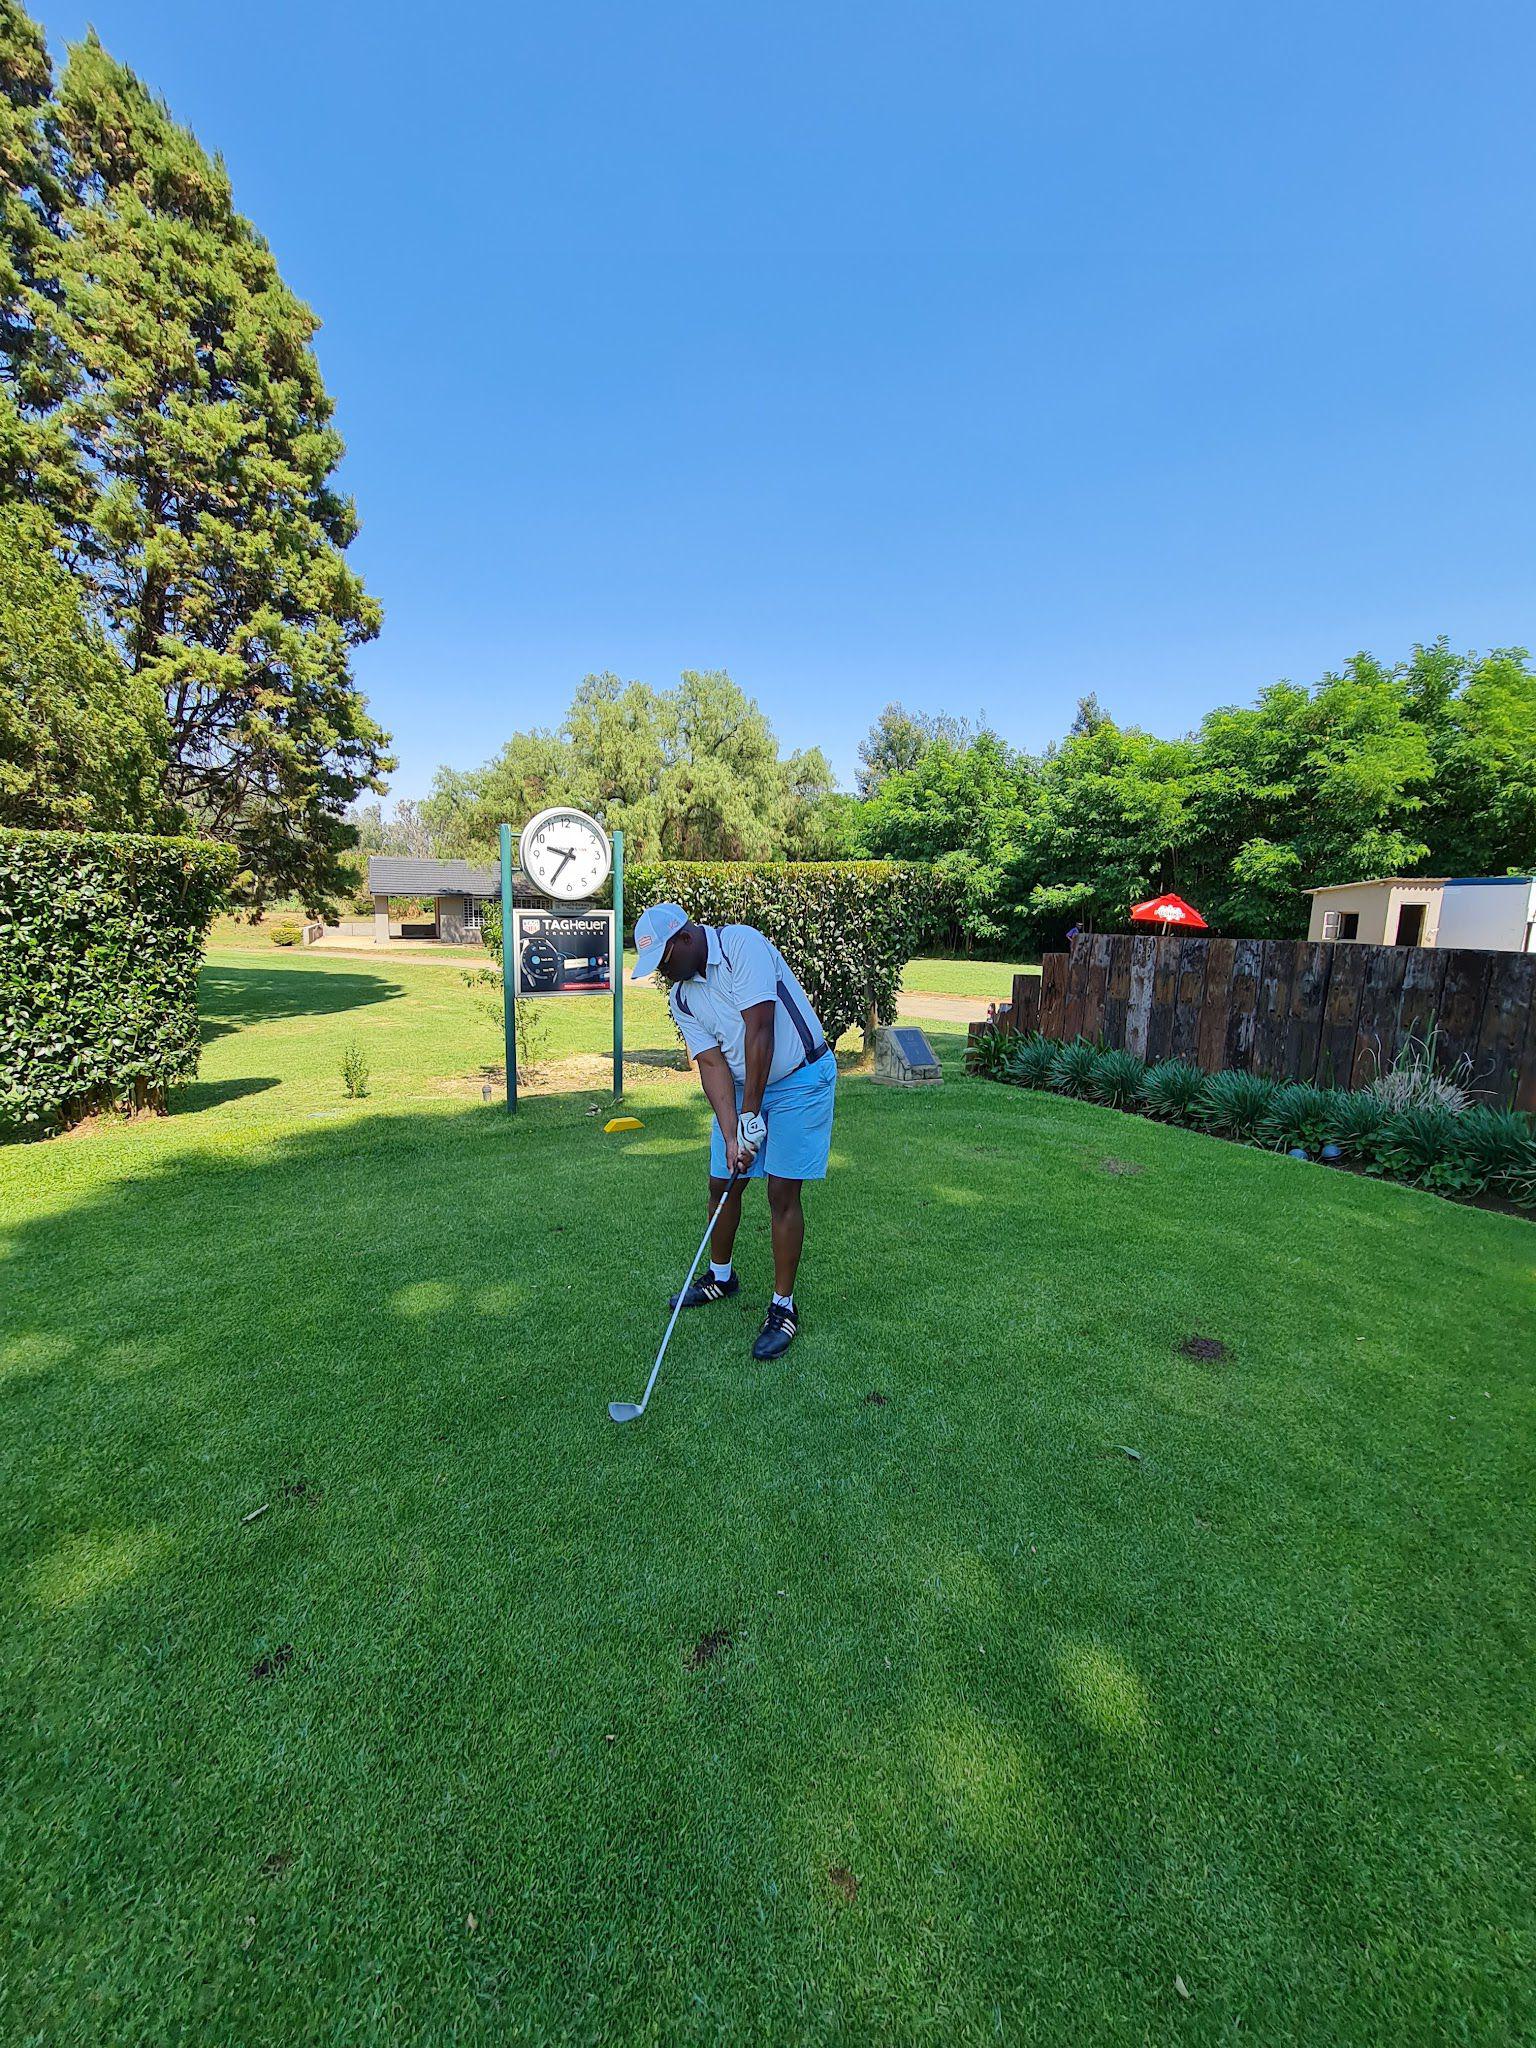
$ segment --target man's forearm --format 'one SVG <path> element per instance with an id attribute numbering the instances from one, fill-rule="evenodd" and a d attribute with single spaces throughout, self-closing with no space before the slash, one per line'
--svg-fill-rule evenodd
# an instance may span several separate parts
<path id="1" fill-rule="evenodd" d="M 773 1058 L 774 1044 L 774 1023 L 771 1013 L 764 1021 L 756 1018 L 749 1020 L 744 1038 L 744 1063 L 745 1071 L 742 1105 L 743 1113 L 754 1114 L 760 1113 Z"/>
<path id="2" fill-rule="evenodd" d="M 734 1082 L 728 1066 L 722 1061 L 699 1062 L 699 1075 L 702 1087 L 719 1123 L 723 1135 L 734 1140 L 737 1118 Z"/>

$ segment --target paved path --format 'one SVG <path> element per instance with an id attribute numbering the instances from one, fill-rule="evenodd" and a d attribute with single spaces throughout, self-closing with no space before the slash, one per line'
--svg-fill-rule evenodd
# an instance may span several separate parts
<path id="1" fill-rule="evenodd" d="M 1000 1002 L 1007 999 L 1007 991 L 1001 988 L 994 998 L 981 998 L 933 992 L 903 991 L 898 1000 L 898 1015 L 916 1020 L 966 1024 L 985 1020 L 990 1002 Z"/>
<path id="2" fill-rule="evenodd" d="M 326 939 L 306 949 L 306 953 L 371 960 L 382 966 L 405 961 L 470 968 L 495 964 L 486 949 L 478 946 L 450 946 L 440 942 L 392 940 L 386 945 L 346 936 Z M 997 995 L 987 998 L 905 989 L 898 1000 L 899 1015 L 913 1019 L 964 1025 L 985 1019 L 990 1001 L 1003 1002 L 1010 994 L 1006 976 L 1000 971 Z"/>
<path id="3" fill-rule="evenodd" d="M 438 941 L 393 939 L 386 944 L 375 943 L 366 939 L 344 936 L 340 938 L 327 938 L 301 950 L 307 954 L 369 959 L 385 964 L 395 961 L 466 966 L 496 964 L 488 950 L 479 945 L 454 945 Z"/>

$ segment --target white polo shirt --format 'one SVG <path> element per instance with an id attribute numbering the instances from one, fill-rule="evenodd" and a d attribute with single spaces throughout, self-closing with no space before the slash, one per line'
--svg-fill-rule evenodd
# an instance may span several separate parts
<path id="1" fill-rule="evenodd" d="M 706 927 L 707 963 L 703 975 L 674 984 L 668 991 L 669 1007 L 692 1059 L 712 1048 L 720 1049 L 739 1085 L 745 1082 L 743 1010 L 765 1001 L 775 1001 L 773 1058 L 768 1078 L 770 1084 L 798 1068 L 826 1037 L 801 984 L 777 948 L 757 929 L 739 923 L 719 928 Z"/>

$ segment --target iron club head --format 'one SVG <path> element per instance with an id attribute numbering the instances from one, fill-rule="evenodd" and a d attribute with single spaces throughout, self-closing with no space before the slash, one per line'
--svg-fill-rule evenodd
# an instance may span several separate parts
<path id="1" fill-rule="evenodd" d="M 627 1422 L 638 1418 L 643 1411 L 641 1405 L 625 1402 L 611 1402 L 608 1408 L 610 1419 L 617 1423 Z"/>

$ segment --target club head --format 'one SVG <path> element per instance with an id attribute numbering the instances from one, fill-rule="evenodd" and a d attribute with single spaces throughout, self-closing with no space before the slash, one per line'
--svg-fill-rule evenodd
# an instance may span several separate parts
<path id="1" fill-rule="evenodd" d="M 633 1421 L 641 1415 L 642 1409 L 639 1405 L 625 1402 L 614 1402 L 609 1404 L 608 1412 L 611 1420 L 617 1423 Z"/>

